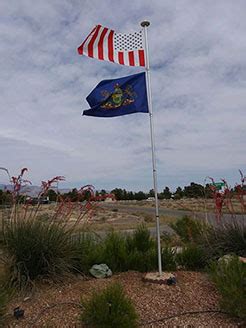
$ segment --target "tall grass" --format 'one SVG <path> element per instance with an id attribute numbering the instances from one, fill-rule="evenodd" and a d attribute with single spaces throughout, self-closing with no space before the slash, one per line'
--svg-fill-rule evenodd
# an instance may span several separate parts
<path id="1" fill-rule="evenodd" d="M 188 217 L 184 217 L 171 224 L 172 227 L 180 238 L 185 247 L 183 254 L 178 257 L 181 262 L 184 261 L 180 258 L 183 256 L 192 258 L 192 256 L 198 260 L 199 256 L 204 258 L 204 263 L 217 259 L 226 254 L 235 254 L 239 256 L 246 256 L 246 228 L 245 224 L 236 222 L 234 219 L 231 223 L 220 224 L 215 226 L 202 223 Z M 202 267 L 202 260 L 201 265 Z"/>
<path id="2" fill-rule="evenodd" d="M 162 260 L 162 266 L 163 270 L 170 271 L 174 271 L 177 269 L 176 258 L 176 254 L 174 250 L 170 247 L 168 246 L 166 246 L 162 248 L 162 252 L 161 256 Z"/>
<path id="3" fill-rule="evenodd" d="M 209 260 L 217 259 L 224 255 L 233 253 L 234 254 L 245 257 L 246 255 L 246 226 L 242 224 L 236 222 L 233 222 L 213 227 L 211 226 L 209 230 L 205 231 L 200 237 L 197 243 L 203 248 L 205 257 Z"/>
<path id="4" fill-rule="evenodd" d="M 179 266 L 186 270 L 200 270 L 204 269 L 207 263 L 206 259 L 204 255 L 204 250 L 200 247 L 194 243 L 190 243 L 190 244 L 185 245 L 181 253 L 177 254 L 176 257 L 176 261 Z"/>
<path id="5" fill-rule="evenodd" d="M 33 280 L 39 277 L 50 277 L 54 278 L 67 272 L 71 271 L 74 266 L 74 258 L 76 258 L 76 249 L 72 241 L 70 232 L 55 223 L 49 224 L 33 220 L 29 221 L 19 221 L 5 226 L 4 233 L 4 248 L 8 257 L 12 259 L 11 270 L 12 274 L 11 278 L 12 282 L 20 286 Z"/>

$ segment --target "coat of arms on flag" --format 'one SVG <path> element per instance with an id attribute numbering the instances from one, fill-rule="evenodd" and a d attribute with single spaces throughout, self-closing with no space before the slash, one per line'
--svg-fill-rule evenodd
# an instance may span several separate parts
<path id="1" fill-rule="evenodd" d="M 145 73 L 140 73 L 129 76 L 121 78 L 110 80 L 105 80 L 101 81 L 89 95 L 86 99 L 90 105 L 91 109 L 83 111 L 83 115 L 102 117 L 111 117 L 125 115 L 138 112 L 148 113 L 148 106 L 146 86 Z"/>
<path id="2" fill-rule="evenodd" d="M 114 88 L 114 92 L 111 94 L 110 92 L 106 90 L 102 91 L 102 95 L 103 97 L 102 101 L 106 101 L 102 106 L 101 104 L 101 108 L 109 109 L 113 109 L 122 106 L 126 106 L 134 102 L 137 95 L 135 91 L 133 91 L 132 85 L 128 85 L 124 88 L 122 88 L 117 82 Z"/>

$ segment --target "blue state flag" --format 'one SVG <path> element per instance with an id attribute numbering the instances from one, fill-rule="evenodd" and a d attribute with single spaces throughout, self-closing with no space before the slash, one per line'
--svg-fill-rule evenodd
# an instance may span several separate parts
<path id="1" fill-rule="evenodd" d="M 134 113 L 138 112 L 147 113 L 149 112 L 148 107 L 147 95 L 146 86 L 146 80 L 145 73 L 140 73 L 129 76 L 121 78 L 101 81 L 89 95 L 86 99 L 89 104 L 91 108 L 83 111 L 83 115 L 101 117 L 112 117 L 125 115 Z"/>

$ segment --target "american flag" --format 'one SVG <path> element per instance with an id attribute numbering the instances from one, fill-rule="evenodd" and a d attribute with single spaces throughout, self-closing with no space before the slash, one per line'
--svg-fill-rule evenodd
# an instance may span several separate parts
<path id="1" fill-rule="evenodd" d="M 101 60 L 109 61 L 123 65 L 132 66 L 145 66 L 144 36 L 142 31 L 136 32 L 130 34 L 126 34 L 116 33 L 114 31 L 100 25 L 94 26 L 94 28 L 84 41 L 78 48 L 78 52 L 80 55 L 84 55 Z"/>

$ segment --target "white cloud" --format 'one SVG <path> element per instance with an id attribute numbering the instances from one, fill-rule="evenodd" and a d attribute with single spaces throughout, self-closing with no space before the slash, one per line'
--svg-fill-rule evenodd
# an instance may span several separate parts
<path id="1" fill-rule="evenodd" d="M 112 119 L 81 117 L 82 110 L 88 108 L 85 98 L 100 80 L 133 74 L 141 70 L 98 61 L 77 55 L 76 49 L 96 23 L 100 23 L 119 32 L 130 32 L 140 28 L 139 22 L 146 18 L 150 20 L 149 37 L 150 55 L 152 70 L 152 84 L 159 184 L 161 190 L 166 184 L 172 187 L 187 184 L 194 180 L 202 182 L 207 174 L 216 178 L 225 177 L 232 183 L 237 176 L 237 169 L 245 169 L 244 142 L 245 138 L 246 76 L 245 1 L 207 0 L 200 2 L 192 0 L 172 1 L 136 1 L 132 2 L 67 0 L 34 2 L 27 0 L 4 0 L 0 5 L 1 16 L 0 21 L 1 36 L 0 40 L 1 72 L 0 124 L 1 166 L 9 167 L 14 173 L 22 166 L 30 167 L 30 176 L 36 184 L 41 180 L 58 174 L 65 175 L 71 185 L 84 181 L 109 189 L 117 186 L 136 190 L 152 188 L 150 139 L 148 115 L 138 114 Z"/>

